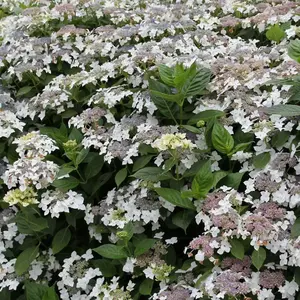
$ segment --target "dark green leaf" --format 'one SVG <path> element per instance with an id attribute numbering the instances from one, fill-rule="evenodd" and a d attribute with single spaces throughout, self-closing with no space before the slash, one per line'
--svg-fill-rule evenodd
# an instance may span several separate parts
<path id="1" fill-rule="evenodd" d="M 146 278 L 141 284 L 139 287 L 139 293 L 142 295 L 146 295 L 144 296 L 151 295 L 151 293 L 153 285 L 153 280 L 152 280 L 148 278 Z"/>
<path id="2" fill-rule="evenodd" d="M 200 129 L 193 126 L 187 125 L 182 125 L 182 127 L 191 132 L 197 134 L 201 134 L 202 132 Z"/>
<path id="3" fill-rule="evenodd" d="M 190 224 L 194 219 L 195 215 L 191 210 L 183 210 L 173 215 L 172 219 L 172 223 L 177 226 L 183 229 L 185 233 L 187 229 Z"/>
<path id="4" fill-rule="evenodd" d="M 53 255 L 54 254 L 56 254 L 66 247 L 69 243 L 71 239 L 71 233 L 68 227 L 67 227 L 63 229 L 62 229 L 56 233 L 56 234 L 53 239 L 52 244 Z"/>
<path id="5" fill-rule="evenodd" d="M 60 168 L 58 174 L 57 172 L 56 178 L 59 178 L 70 173 L 75 170 L 76 170 L 76 168 L 72 166 L 67 165 L 64 165 L 60 166 Z"/>
<path id="6" fill-rule="evenodd" d="M 288 48 L 288 55 L 293 59 L 298 62 L 300 62 L 300 40 L 298 39 L 291 41 Z"/>
<path id="7" fill-rule="evenodd" d="M 218 186 L 219 187 L 223 185 L 234 188 L 234 189 L 238 190 L 239 187 L 243 176 L 246 173 L 244 172 L 240 173 L 231 173 L 229 174 L 221 180 L 219 181 Z"/>
<path id="8" fill-rule="evenodd" d="M 296 237 L 300 236 L 300 218 L 297 218 L 291 229 L 291 237 L 294 238 L 298 238 Z"/>
<path id="9" fill-rule="evenodd" d="M 269 152 L 265 152 L 255 156 L 253 159 L 253 165 L 256 167 L 254 168 L 262 169 L 267 165 L 271 158 L 271 156 Z"/>
<path id="10" fill-rule="evenodd" d="M 258 271 L 262 267 L 266 258 L 266 250 L 264 248 L 260 247 L 259 248 L 258 250 L 254 250 L 252 254 L 252 263 L 256 268 Z"/>
<path id="11" fill-rule="evenodd" d="M 27 271 L 31 263 L 36 257 L 38 255 L 39 249 L 39 245 L 31 247 L 30 247 L 24 250 L 17 258 L 15 265 L 15 271 L 18 276 L 20 276 Z"/>
<path id="12" fill-rule="evenodd" d="M 153 247 L 157 240 L 155 239 L 144 239 L 140 241 L 136 244 L 136 247 L 134 251 L 134 256 L 137 257 L 143 254 L 147 251 Z"/>
<path id="13" fill-rule="evenodd" d="M 216 186 L 220 180 L 227 176 L 228 174 L 228 172 L 224 171 L 218 171 L 213 173 L 214 178 L 213 183 L 213 187 L 217 187 Z"/>
<path id="14" fill-rule="evenodd" d="M 208 161 L 206 163 L 202 165 L 202 166 L 194 178 L 192 182 L 192 191 L 202 196 L 203 197 L 207 196 L 206 195 L 212 187 L 214 182 L 214 177 L 211 170 L 211 163 L 212 162 Z"/>
<path id="15" fill-rule="evenodd" d="M 80 181 L 76 178 L 72 176 L 69 177 L 55 180 L 52 184 L 55 187 L 62 190 L 63 191 L 67 191 L 72 189 L 76 187 L 80 184 Z"/>
<path id="16" fill-rule="evenodd" d="M 172 174 L 169 172 L 165 172 L 164 174 L 164 170 L 160 168 L 156 167 L 147 167 L 137 171 L 137 172 L 132 175 L 131 176 L 139 179 L 153 181 L 158 181 L 167 180 L 172 178 Z"/>
<path id="17" fill-rule="evenodd" d="M 128 255 L 126 251 L 123 246 L 119 246 L 111 244 L 104 244 L 106 245 L 102 245 L 97 248 L 91 249 L 94 251 L 99 254 L 105 258 L 114 259 L 123 259 L 128 257 Z"/>
<path id="18" fill-rule="evenodd" d="M 84 148 L 82 149 L 81 150 L 76 157 L 75 165 L 77 166 L 85 159 L 89 152 L 89 149 Z"/>
<path id="19" fill-rule="evenodd" d="M 42 300 L 59 300 L 58 296 L 55 291 L 55 288 L 53 287 L 49 287 L 43 297 Z"/>
<path id="20" fill-rule="evenodd" d="M 115 178 L 115 182 L 118 188 L 122 182 L 126 179 L 127 175 L 127 169 L 126 167 L 122 169 L 116 174 Z"/>
<path id="21" fill-rule="evenodd" d="M 180 192 L 176 190 L 168 188 L 155 188 L 154 190 L 163 198 L 167 201 L 173 204 L 173 205 L 181 207 L 190 209 L 195 210 L 195 207 L 193 203 L 188 199 L 182 198 Z"/>
<path id="22" fill-rule="evenodd" d="M 103 156 L 96 154 L 89 162 L 85 168 L 84 175 L 85 173 L 85 179 L 87 180 L 97 175 L 101 170 L 104 164 L 104 161 Z"/>
<path id="23" fill-rule="evenodd" d="M 154 156 L 155 155 L 144 155 L 146 156 L 142 156 L 137 159 L 134 164 L 133 167 L 132 171 L 134 172 L 142 168 L 147 165 Z"/>
<path id="24" fill-rule="evenodd" d="M 273 147 L 278 148 L 282 147 L 288 140 L 290 136 L 290 132 L 286 131 L 277 131 L 272 137 L 271 143 Z"/>
<path id="25" fill-rule="evenodd" d="M 83 139 L 83 135 L 82 134 L 77 128 L 73 127 L 71 132 L 68 138 L 70 140 L 76 140 L 76 141 L 78 144 L 81 143 L 82 139 Z"/>
<path id="26" fill-rule="evenodd" d="M 27 300 L 43 300 L 43 297 L 48 290 L 48 286 L 46 285 L 40 284 L 33 282 L 25 281 L 25 285 L 26 297 Z"/>
<path id="27" fill-rule="evenodd" d="M 16 96 L 18 97 L 23 96 L 29 93 L 33 88 L 32 86 L 26 86 L 21 88 L 20 88 L 17 93 Z"/>
<path id="28" fill-rule="evenodd" d="M 233 240 L 230 240 L 231 247 L 231 251 L 232 255 L 241 260 L 244 258 L 245 249 L 244 248 L 243 244 L 239 241 L 235 239 L 231 239 Z"/>
<path id="29" fill-rule="evenodd" d="M 93 265 L 95 268 L 99 268 L 104 277 L 112 277 L 116 275 L 117 273 L 116 267 L 112 264 L 110 260 L 104 259 L 99 259 L 97 260 L 93 260 L 91 261 Z"/>

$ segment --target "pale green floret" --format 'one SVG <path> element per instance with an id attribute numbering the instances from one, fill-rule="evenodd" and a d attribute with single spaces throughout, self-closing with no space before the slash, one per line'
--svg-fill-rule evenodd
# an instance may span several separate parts
<path id="1" fill-rule="evenodd" d="M 25 207 L 31 204 L 35 204 L 39 203 L 37 200 L 37 194 L 34 190 L 33 188 L 29 187 L 28 188 L 23 191 L 22 191 L 19 189 L 15 189 L 10 191 L 4 196 L 3 201 L 7 202 L 10 206 L 18 204 L 24 207 Z"/>
<path id="2" fill-rule="evenodd" d="M 169 276 L 169 275 L 174 268 L 174 267 L 171 266 L 166 264 L 167 263 L 164 263 L 160 265 L 153 264 L 151 265 L 152 271 L 157 281 L 162 281 L 166 280 Z"/>
<path id="3" fill-rule="evenodd" d="M 185 149 L 191 149 L 195 146 L 192 142 L 187 139 L 186 140 L 186 135 L 183 133 L 177 133 L 173 134 L 166 134 L 162 135 L 162 137 L 156 140 L 152 143 L 152 147 L 156 148 L 161 151 L 169 150 L 174 149 L 180 148 Z"/>

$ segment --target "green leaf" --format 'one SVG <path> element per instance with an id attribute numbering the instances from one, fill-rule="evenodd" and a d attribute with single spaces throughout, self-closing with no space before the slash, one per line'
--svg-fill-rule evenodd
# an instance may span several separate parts
<path id="1" fill-rule="evenodd" d="M 147 251 L 152 248 L 157 241 L 156 239 L 144 239 L 140 241 L 136 244 L 136 247 L 134 251 L 134 257 L 137 257 L 143 254 Z"/>
<path id="2" fill-rule="evenodd" d="M 230 241 L 231 247 L 231 251 L 232 255 L 241 260 L 244 258 L 245 249 L 244 248 L 243 244 L 239 241 L 235 239 L 233 239 Z"/>
<path id="3" fill-rule="evenodd" d="M 169 172 L 164 172 L 164 170 L 160 168 L 156 167 L 148 167 L 141 169 L 132 175 L 130 176 L 140 179 L 150 181 L 154 181 L 154 182 L 171 179 L 173 177 L 171 173 Z"/>
<path id="4" fill-rule="evenodd" d="M 73 109 L 69 109 L 65 111 L 60 114 L 63 119 L 68 119 L 72 117 L 77 115 L 79 113 L 75 110 Z"/>
<path id="5" fill-rule="evenodd" d="M 182 127 L 191 132 L 197 134 L 201 134 L 202 132 L 200 129 L 193 126 L 187 125 L 182 125 Z"/>
<path id="6" fill-rule="evenodd" d="M 220 180 L 227 176 L 228 174 L 228 172 L 224 171 L 218 171 L 213 173 L 214 178 L 213 183 L 213 187 L 217 187 L 216 186 Z"/>
<path id="7" fill-rule="evenodd" d="M 33 246 L 26 249 L 18 256 L 15 265 L 15 271 L 18 276 L 20 276 L 26 272 L 30 266 L 31 262 L 35 259 L 38 254 L 39 250 L 39 245 L 35 246 Z"/>
<path id="8" fill-rule="evenodd" d="M 154 156 L 155 155 L 144 155 L 146 156 L 142 156 L 137 159 L 134 164 L 132 170 L 134 172 L 142 168 L 147 165 Z"/>
<path id="9" fill-rule="evenodd" d="M 34 88 L 31 86 L 27 86 L 20 88 L 17 93 L 16 96 L 19 97 L 27 94 Z"/>
<path id="10" fill-rule="evenodd" d="M 272 137 L 271 143 L 273 147 L 278 148 L 282 147 L 288 140 L 290 136 L 290 132 L 286 131 L 277 131 Z"/>
<path id="11" fill-rule="evenodd" d="M 230 155 L 232 155 L 237 152 L 240 151 L 242 151 L 248 148 L 253 142 L 249 142 L 245 143 L 242 143 L 238 144 L 234 147 L 230 153 Z"/>
<path id="12" fill-rule="evenodd" d="M 195 124 L 201 120 L 203 121 L 207 121 L 211 119 L 219 118 L 225 116 L 225 114 L 223 111 L 215 110 L 205 110 L 195 115 L 189 119 L 188 124 L 191 125 Z"/>
<path id="13" fill-rule="evenodd" d="M 181 208 L 186 208 L 190 209 L 195 210 L 195 207 L 193 203 L 188 199 L 186 199 L 182 198 L 180 192 L 176 190 L 168 188 L 154 188 L 154 189 L 158 194 L 160 196 L 169 202 L 176 206 L 183 207 Z"/>
<path id="14" fill-rule="evenodd" d="M 19 211 L 16 216 L 15 219 L 18 229 L 19 232 L 25 234 L 35 234 L 36 232 L 40 232 L 45 229 L 48 228 L 48 223 L 46 218 L 38 217 L 31 213 L 27 213 L 27 211 Z"/>
<path id="15" fill-rule="evenodd" d="M 60 179 L 56 179 L 51 185 L 57 188 L 62 190 L 63 191 L 67 191 L 76 187 L 80 184 L 80 181 L 76 178 L 72 176 L 69 177 Z"/>
<path id="16" fill-rule="evenodd" d="M 296 267 L 294 273 L 294 279 L 297 284 L 300 285 L 300 268 L 298 267 Z"/>
<path id="17" fill-rule="evenodd" d="M 39 128 L 40 133 L 48 136 L 53 139 L 61 146 L 62 146 L 62 144 L 68 141 L 68 137 L 65 135 L 63 131 L 57 128 L 51 127 L 43 127 Z"/>
<path id="18" fill-rule="evenodd" d="M 258 155 L 254 156 L 253 160 L 253 164 L 255 168 L 262 169 L 267 165 L 271 158 L 271 156 L 269 152 L 265 152 Z"/>
<path id="19" fill-rule="evenodd" d="M 160 65 L 159 68 L 159 74 L 162 81 L 169 86 L 174 86 L 173 69 L 168 67 L 165 65 Z"/>
<path id="20" fill-rule="evenodd" d="M 195 215 L 191 210 L 182 210 L 184 211 L 177 212 L 172 218 L 172 223 L 177 226 L 183 229 L 185 233 L 188 227 L 194 219 Z"/>
<path id="21" fill-rule="evenodd" d="M 57 172 L 56 178 L 59 178 L 70 173 L 75 170 L 77 169 L 73 166 L 67 165 L 63 165 L 61 166 L 60 167 L 58 174 Z"/>
<path id="22" fill-rule="evenodd" d="M 194 178 L 192 182 L 192 191 L 197 194 L 201 195 L 203 197 L 207 196 L 206 195 L 212 187 L 214 182 L 214 177 L 211 170 L 211 163 L 212 162 L 208 161 L 206 163 L 202 165 L 202 166 Z"/>
<path id="23" fill-rule="evenodd" d="M 261 246 L 258 250 L 254 250 L 252 254 L 252 263 L 256 268 L 258 271 L 262 267 L 266 258 L 266 250 L 263 248 Z"/>
<path id="24" fill-rule="evenodd" d="M 174 102 L 178 104 L 179 104 L 182 97 L 180 94 L 169 94 L 163 93 L 159 91 L 154 90 L 150 90 L 150 94 L 157 97 L 161 98 L 168 101 Z"/>
<path id="25" fill-rule="evenodd" d="M 93 260 L 91 261 L 93 265 L 95 268 L 99 268 L 104 277 L 112 277 L 116 275 L 117 273 L 116 267 L 112 264 L 110 260 L 104 259 L 99 259 L 97 260 Z"/>
<path id="26" fill-rule="evenodd" d="M 288 48 L 288 55 L 293 59 L 298 62 L 300 62 L 300 40 L 298 39 L 291 41 Z"/>
<path id="27" fill-rule="evenodd" d="M 280 115 L 284 117 L 288 117 L 299 116 L 300 114 L 300 106 L 296 105 L 288 104 L 284 104 L 280 105 L 276 105 L 268 108 L 264 108 L 263 111 L 264 112 L 267 114 L 274 115 Z M 299 57 L 300 59 L 300 56 Z"/>
<path id="28" fill-rule="evenodd" d="M 123 246 L 119 246 L 111 244 L 104 244 L 106 245 L 102 245 L 97 248 L 91 249 L 94 251 L 102 256 L 102 257 L 112 259 L 123 259 L 128 257 L 128 255 L 126 251 Z"/>
<path id="29" fill-rule="evenodd" d="M 194 76 L 196 72 L 196 67 L 195 63 L 191 65 L 191 67 L 185 70 L 183 65 L 182 63 L 178 63 L 175 65 L 174 72 L 174 84 L 177 90 L 181 91 L 182 88 L 186 81 L 186 77 L 187 78 L 190 76 Z"/>
<path id="30" fill-rule="evenodd" d="M 102 154 L 101 156 L 97 154 L 89 161 L 89 162 L 85 168 L 84 173 L 85 179 L 87 180 L 97 175 L 101 170 L 104 164 L 104 160 Z"/>
<path id="31" fill-rule="evenodd" d="M 42 300 L 59 300 L 58 296 L 55 291 L 55 288 L 53 287 L 49 287 L 43 297 Z"/>
<path id="32" fill-rule="evenodd" d="M 214 124 L 212 132 L 212 143 L 215 149 L 222 153 L 226 154 L 230 153 L 234 146 L 234 140 L 230 133 L 225 129 L 223 125 L 216 121 Z"/>
<path id="33" fill-rule="evenodd" d="M 126 167 L 122 169 L 116 174 L 115 179 L 115 181 L 118 188 L 122 182 L 126 179 L 127 175 L 127 169 Z"/>
<path id="34" fill-rule="evenodd" d="M 89 149 L 83 148 L 81 150 L 76 157 L 75 165 L 77 166 L 85 159 L 89 152 Z"/>
<path id="35" fill-rule="evenodd" d="M 277 24 L 276 24 L 272 26 L 267 30 L 266 35 L 267 39 L 271 41 L 274 41 L 278 43 L 282 40 L 284 39 L 285 35 L 285 31 L 281 29 L 281 27 Z"/>
<path id="36" fill-rule="evenodd" d="M 240 173 L 231 173 L 229 174 L 221 180 L 220 181 L 218 184 L 218 188 L 219 187 L 223 185 L 234 188 L 236 190 L 238 190 L 239 187 L 243 176 L 246 173 L 244 172 Z"/>
<path id="37" fill-rule="evenodd" d="M 71 233 L 68 227 L 62 229 L 56 233 L 56 234 L 53 239 L 52 244 L 53 255 L 58 253 L 68 245 L 71 239 Z"/>
<path id="38" fill-rule="evenodd" d="M 297 218 L 291 229 L 291 238 L 298 238 L 296 237 L 300 236 L 300 218 Z"/>
<path id="39" fill-rule="evenodd" d="M 82 139 L 83 139 L 83 135 L 77 128 L 73 127 L 70 134 L 69 135 L 68 140 L 76 140 L 76 141 L 78 144 L 81 143 Z"/>
<path id="40" fill-rule="evenodd" d="M 139 293 L 142 295 L 148 296 L 146 295 L 151 295 L 151 293 L 153 286 L 153 280 L 152 280 L 148 278 L 146 278 L 141 284 L 139 287 Z"/>
<path id="41" fill-rule="evenodd" d="M 192 78 L 187 78 L 187 79 L 182 89 L 182 93 L 187 97 L 198 95 L 200 93 L 205 89 L 210 80 L 211 76 L 211 72 L 209 69 L 205 68 L 200 68 Z"/>
<path id="42" fill-rule="evenodd" d="M 29 300 L 44 300 L 43 297 L 47 292 L 48 290 L 48 286 L 46 285 L 40 284 L 33 282 L 25 281 L 25 285 L 26 299 Z"/>

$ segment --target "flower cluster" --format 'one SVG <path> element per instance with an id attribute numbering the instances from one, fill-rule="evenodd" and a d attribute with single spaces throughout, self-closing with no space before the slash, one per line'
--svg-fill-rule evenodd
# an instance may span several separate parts
<path id="1" fill-rule="evenodd" d="M 188 300 L 192 299 L 259 300 L 288 299 L 299 299 L 300 235 L 300 192 L 299 119 L 298 106 L 300 59 L 300 3 L 295 0 L 182 0 L 178 1 L 98 0 L 2 0 L 0 10 L 0 201 L 0 299 L 96 300 L 135 299 Z"/>

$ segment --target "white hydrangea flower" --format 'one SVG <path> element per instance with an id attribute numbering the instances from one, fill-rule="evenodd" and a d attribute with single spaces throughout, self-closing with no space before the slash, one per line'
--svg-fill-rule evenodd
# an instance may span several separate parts
<path id="1" fill-rule="evenodd" d="M 69 191 L 65 193 L 58 190 L 49 190 L 44 193 L 41 196 L 39 207 L 43 210 L 45 215 L 47 215 L 50 213 L 52 218 L 58 218 L 62 212 L 66 212 L 66 213 L 70 212 L 70 208 L 80 210 L 85 210 L 86 208 L 84 204 L 84 199 L 81 194 L 79 194 L 74 191 Z"/>

